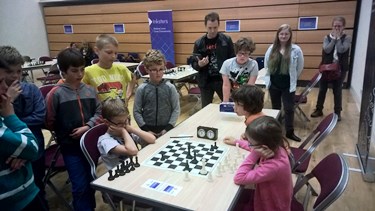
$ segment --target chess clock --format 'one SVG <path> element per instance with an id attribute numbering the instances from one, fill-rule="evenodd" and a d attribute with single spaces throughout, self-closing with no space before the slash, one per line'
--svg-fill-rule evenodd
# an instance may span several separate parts
<path id="1" fill-rule="evenodd" d="M 218 130 L 217 128 L 213 128 L 209 127 L 208 127 L 201 126 L 197 127 L 197 136 L 198 138 L 202 138 L 212 140 L 217 140 L 218 136 Z"/>

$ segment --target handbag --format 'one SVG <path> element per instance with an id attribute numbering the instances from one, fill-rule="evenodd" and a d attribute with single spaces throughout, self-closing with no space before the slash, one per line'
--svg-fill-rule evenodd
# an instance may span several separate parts
<path id="1" fill-rule="evenodd" d="M 338 80 L 341 76 L 341 71 L 339 63 L 331 63 L 329 64 L 322 64 L 319 66 L 319 70 L 322 74 L 322 79 L 328 81 Z"/>

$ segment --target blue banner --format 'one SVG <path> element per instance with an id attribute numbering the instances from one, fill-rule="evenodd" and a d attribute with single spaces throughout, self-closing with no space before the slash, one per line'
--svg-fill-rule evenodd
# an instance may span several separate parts
<path id="1" fill-rule="evenodd" d="M 161 51 L 165 56 L 167 61 L 169 61 L 175 64 L 174 51 L 174 36 L 173 32 L 172 11 L 170 10 L 160 10 L 156 11 L 148 11 L 148 18 L 150 30 L 150 35 L 151 39 L 152 49 L 157 49 Z"/>

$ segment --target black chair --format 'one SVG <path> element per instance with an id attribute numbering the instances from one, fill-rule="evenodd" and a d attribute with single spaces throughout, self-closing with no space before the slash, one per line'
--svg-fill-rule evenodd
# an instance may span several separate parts
<path id="1" fill-rule="evenodd" d="M 293 198 L 291 208 L 292 211 L 301 211 L 312 210 L 321 211 L 327 209 L 333 202 L 339 198 L 344 191 L 348 183 L 349 177 L 349 173 L 348 166 L 346 162 L 342 156 L 335 153 L 332 153 L 319 162 L 317 166 L 315 166 L 311 172 L 303 177 L 294 187 L 294 195 L 300 191 L 303 186 L 308 185 L 305 195 L 304 199 L 303 204 L 298 201 L 294 196 Z M 311 178 L 316 178 L 320 186 L 320 193 L 317 197 L 312 207 L 308 208 L 308 204 L 311 193 L 311 187 L 308 182 Z"/>

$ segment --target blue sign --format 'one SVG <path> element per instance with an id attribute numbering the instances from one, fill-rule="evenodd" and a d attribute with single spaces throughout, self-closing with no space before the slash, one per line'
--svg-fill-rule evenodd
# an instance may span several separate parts
<path id="1" fill-rule="evenodd" d="M 167 61 L 169 61 L 175 64 L 174 51 L 174 36 L 173 32 L 172 11 L 170 10 L 160 10 L 156 11 L 148 11 L 148 18 L 150 30 L 150 35 L 151 39 L 152 49 L 156 49 L 161 51 L 165 56 Z"/>
<path id="2" fill-rule="evenodd" d="M 65 25 L 63 26 L 64 30 L 64 33 L 67 34 L 73 34 L 73 26 L 71 25 Z"/>
<path id="3" fill-rule="evenodd" d="M 316 30 L 318 27 L 318 17 L 301 17 L 299 18 L 298 29 L 301 30 Z"/>
<path id="4" fill-rule="evenodd" d="M 116 24 L 112 25 L 114 26 L 114 33 L 125 33 L 125 25 L 123 24 Z"/>
<path id="5" fill-rule="evenodd" d="M 239 32 L 240 30 L 240 20 L 226 20 L 225 23 L 225 31 L 228 32 Z"/>

